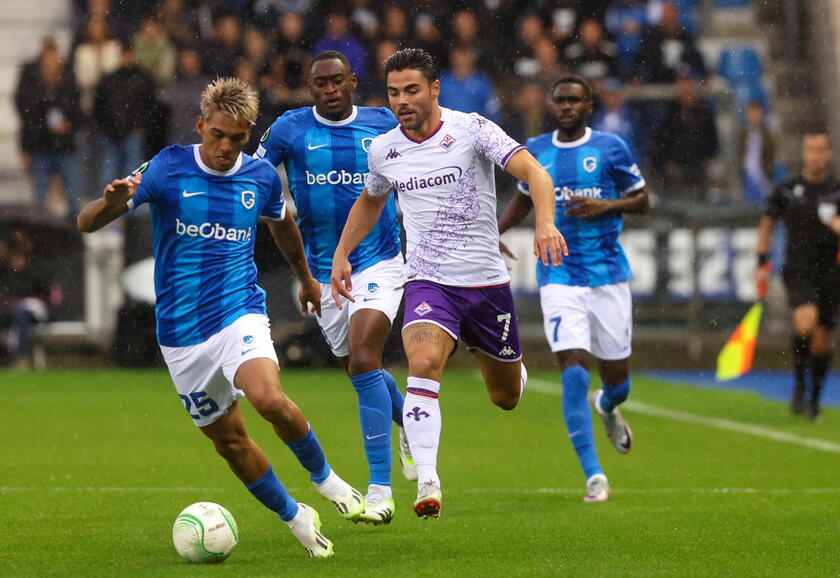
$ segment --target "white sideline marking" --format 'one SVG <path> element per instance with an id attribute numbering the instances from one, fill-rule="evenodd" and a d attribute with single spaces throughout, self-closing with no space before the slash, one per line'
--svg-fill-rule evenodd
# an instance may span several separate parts
<path id="1" fill-rule="evenodd" d="M 635 413 L 689 423 L 693 423 L 724 430 L 732 431 L 772 440 L 795 444 L 832 453 L 840 453 L 840 444 L 814 438 L 805 437 L 766 427 L 732 421 L 727 419 L 712 417 L 659 407 L 631 400 L 627 400 L 621 407 Z M 525 389 L 546 394 L 559 396 L 561 392 L 559 384 L 537 379 L 529 379 Z"/>

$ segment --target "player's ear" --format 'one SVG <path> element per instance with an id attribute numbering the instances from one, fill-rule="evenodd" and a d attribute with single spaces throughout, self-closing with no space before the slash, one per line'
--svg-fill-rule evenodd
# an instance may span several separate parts
<path id="1" fill-rule="evenodd" d="M 431 94 L 433 98 L 438 98 L 438 97 L 440 93 L 440 81 L 439 79 L 435 79 L 431 84 Z"/>
<path id="2" fill-rule="evenodd" d="M 196 131 L 203 139 L 204 133 L 204 120 L 203 116 L 200 115 L 196 117 Z"/>
<path id="3" fill-rule="evenodd" d="M 358 82 L 357 78 L 355 74 L 351 74 L 350 77 L 350 81 L 351 89 L 354 90 L 357 88 Z"/>

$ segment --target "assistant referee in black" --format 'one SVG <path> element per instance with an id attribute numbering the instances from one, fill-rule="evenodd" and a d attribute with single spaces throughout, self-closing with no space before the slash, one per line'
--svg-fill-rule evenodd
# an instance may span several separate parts
<path id="1" fill-rule="evenodd" d="M 787 244 L 783 275 L 793 322 L 793 347 L 794 383 L 790 402 L 792 413 L 805 413 L 813 421 L 820 417 L 820 399 L 823 383 L 829 368 L 832 348 L 831 337 L 840 300 L 840 264 L 837 257 L 840 244 L 840 184 L 832 175 L 832 149 L 828 134 L 822 130 L 805 133 L 802 142 L 802 173 L 778 186 L 768 198 L 765 213 L 758 224 L 756 281 L 766 283 L 770 275 L 768 257 L 776 221 L 781 220 L 787 229 Z M 807 375 L 810 369 L 810 388 L 807 392 Z"/>

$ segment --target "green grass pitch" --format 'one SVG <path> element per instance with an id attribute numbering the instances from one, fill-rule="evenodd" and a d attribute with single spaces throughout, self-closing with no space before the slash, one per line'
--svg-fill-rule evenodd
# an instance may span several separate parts
<path id="1" fill-rule="evenodd" d="M 688 388 L 637 377 L 625 415 L 633 426 L 637 446 L 629 456 L 618 455 L 608 444 L 599 420 L 594 423 L 600 457 L 614 489 L 610 503 L 583 504 L 584 481 L 563 427 L 557 374 L 533 372 L 530 389 L 515 412 L 503 412 L 490 404 L 476 371 L 449 371 L 444 378 L 441 399 L 444 421 L 439 463 L 444 495 L 441 520 L 417 520 L 411 509 L 415 489 L 396 469 L 394 480 L 397 515 L 391 526 L 371 527 L 346 522 L 313 490 L 304 471 L 261 419 L 244 403 L 251 434 L 270 456 L 277 472 L 296 498 L 320 510 L 325 534 L 336 543 L 334 559 L 310 560 L 283 524 L 249 495 L 190 422 L 164 371 L 103 371 L 3 373 L 0 430 L 0 576 L 447 576 L 743 576 L 836 576 L 840 570 L 840 410 L 827 410 L 821 425 L 790 416 L 785 405 L 738 392 Z M 284 385 L 313 425 L 335 470 L 363 491 L 367 482 L 354 393 L 341 373 L 321 371 L 283 372 Z M 189 565 L 178 557 L 171 543 L 171 526 L 180 509 L 196 501 L 216 501 L 230 510 L 240 526 L 241 542 L 228 561 L 213 567 Z M 748 431 L 730 431 L 731 424 L 759 426 Z"/>

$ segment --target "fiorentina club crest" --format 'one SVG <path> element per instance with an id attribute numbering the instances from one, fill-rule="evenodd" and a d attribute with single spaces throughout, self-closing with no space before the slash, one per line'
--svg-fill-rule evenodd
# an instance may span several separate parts
<path id="1" fill-rule="evenodd" d="M 447 133 L 440 142 L 440 146 L 446 150 L 449 150 L 455 142 L 454 138 Z"/>
<path id="2" fill-rule="evenodd" d="M 414 312 L 421 316 L 423 316 L 431 311 L 432 311 L 432 307 L 426 302 L 424 301 L 415 308 L 414 307 Z"/>

